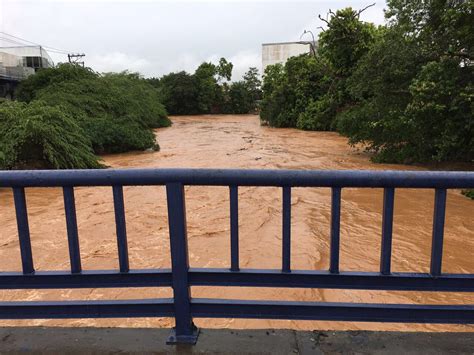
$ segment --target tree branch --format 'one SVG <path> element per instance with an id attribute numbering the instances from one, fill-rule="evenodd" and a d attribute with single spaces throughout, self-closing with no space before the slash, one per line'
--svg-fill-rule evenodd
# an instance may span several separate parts
<path id="1" fill-rule="evenodd" d="M 318 16 L 318 17 L 320 20 L 324 22 L 328 25 L 329 25 L 329 21 L 321 17 L 320 13 Z"/>
<path id="2" fill-rule="evenodd" d="M 369 5 L 362 9 L 358 11 L 356 16 L 359 17 L 361 13 L 371 7 L 376 5 L 376 3 L 373 3 Z"/>

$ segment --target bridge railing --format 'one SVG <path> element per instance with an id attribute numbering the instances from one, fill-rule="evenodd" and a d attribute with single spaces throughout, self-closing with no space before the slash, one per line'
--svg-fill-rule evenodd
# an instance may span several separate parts
<path id="1" fill-rule="evenodd" d="M 298 287 L 303 288 L 382 290 L 463 292 L 474 292 L 474 274 L 448 274 L 442 272 L 443 242 L 447 189 L 474 188 L 474 172 L 364 171 L 220 170 L 198 169 L 135 169 L 127 170 L 7 171 L 0 172 L 0 187 L 13 189 L 23 272 L 0 272 L 0 289 L 51 289 L 129 287 L 173 287 L 173 299 L 160 299 L 105 301 L 21 302 L 0 302 L 0 319 L 54 318 L 161 317 L 175 317 L 176 324 L 168 343 L 195 343 L 198 331 L 193 324 L 193 317 L 220 318 L 258 318 L 281 319 L 469 324 L 474 323 L 474 305 L 430 305 L 272 301 L 231 300 L 191 298 L 190 286 Z M 160 185 L 166 186 L 172 269 L 143 269 L 131 270 L 129 266 L 123 187 L 129 186 Z M 282 188 L 282 230 L 281 269 L 242 269 L 239 264 L 238 186 L 274 186 Z M 189 268 L 184 185 L 229 186 L 230 220 L 230 268 Z M 384 188 L 381 234 L 380 272 L 349 272 L 339 270 L 341 190 L 347 188 Z M 396 188 L 435 189 L 430 273 L 394 273 L 391 268 L 393 215 Z M 291 266 L 291 193 L 293 187 L 328 187 L 332 189 L 330 239 L 330 265 L 328 270 L 294 270 Z M 75 206 L 74 188 L 79 186 L 110 186 L 113 195 L 119 263 L 116 270 L 82 270 Z M 25 191 L 26 187 L 62 187 L 63 191 L 71 271 L 35 271 L 30 238 Z"/>

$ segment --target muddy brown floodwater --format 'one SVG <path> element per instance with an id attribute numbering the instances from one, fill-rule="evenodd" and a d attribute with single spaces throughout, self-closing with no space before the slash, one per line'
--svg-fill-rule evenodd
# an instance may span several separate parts
<path id="1" fill-rule="evenodd" d="M 335 133 L 298 131 L 293 129 L 276 129 L 260 126 L 258 117 L 253 115 L 173 117 L 174 126 L 156 130 L 161 152 L 133 153 L 104 156 L 105 163 L 115 168 L 167 168 L 171 167 L 269 169 L 416 169 L 408 166 L 372 164 L 367 155 L 351 149 L 344 138 Z M 265 187 L 241 187 L 239 191 L 240 261 L 243 268 L 281 268 L 281 189 Z M 190 263 L 192 267 L 228 267 L 230 263 L 228 187 L 186 187 Z M 170 267 L 166 201 L 163 187 L 128 187 L 124 188 L 131 268 Z M 379 266 L 382 200 L 382 189 L 343 189 L 341 224 L 341 270 L 377 271 Z M 199 297 L 348 302 L 455 304 L 474 304 L 474 296 L 468 293 L 410 292 L 298 289 L 193 287 L 192 296 Z M 414 189 L 396 190 L 393 245 L 393 271 L 427 272 L 429 268 L 434 191 Z M 330 190 L 326 188 L 295 188 L 292 195 L 292 269 L 328 269 L 330 202 Z M 112 269 L 118 266 L 111 188 L 76 188 L 76 203 L 83 269 Z M 65 222 L 61 189 L 26 189 L 33 253 L 37 270 L 68 270 L 69 264 Z M 458 190 L 448 192 L 443 272 L 474 273 L 474 202 L 462 196 Z M 368 323 L 216 319 L 196 319 L 197 326 L 239 328 L 345 329 L 447 331 L 474 331 L 473 326 L 419 325 Z M 142 289 L 31 290 L 0 292 L 0 301 L 37 300 L 119 299 L 171 297 L 171 289 L 148 288 Z M 11 190 L 4 190 L 0 191 L 0 271 L 20 270 L 21 266 Z M 170 327 L 174 320 L 166 318 L 146 318 L 148 319 L 0 321 L 2 325 L 33 325 Z"/>

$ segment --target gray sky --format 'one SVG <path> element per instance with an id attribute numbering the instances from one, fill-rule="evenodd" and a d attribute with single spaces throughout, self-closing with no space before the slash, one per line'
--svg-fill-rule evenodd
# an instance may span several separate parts
<path id="1" fill-rule="evenodd" d="M 37 43 L 67 51 L 84 52 L 86 65 L 99 72 L 128 70 L 141 72 L 146 77 L 162 75 L 172 71 L 185 70 L 191 72 L 203 61 L 216 61 L 222 56 L 234 63 L 233 79 L 237 81 L 250 66 L 255 66 L 261 70 L 261 44 L 269 42 L 297 41 L 305 28 L 317 32 L 316 27 L 322 25 L 316 14 L 325 15 L 329 8 L 333 10 L 349 6 L 358 9 L 370 4 L 373 0 L 357 1 L 345 0 L 300 2 L 290 1 L 136 1 L 78 0 L 74 1 L 32 0 L 0 0 L 0 31 Z M 382 25 L 385 1 L 377 1 L 376 6 L 370 8 L 362 14 L 361 19 Z M 56 53 L 49 53 L 55 62 L 67 61 L 67 56 Z M 12 44 L 0 38 L 0 46 L 7 46 Z"/>

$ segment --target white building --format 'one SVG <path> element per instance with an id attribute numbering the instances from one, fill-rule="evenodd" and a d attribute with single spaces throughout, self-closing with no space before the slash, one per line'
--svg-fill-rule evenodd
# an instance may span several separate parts
<path id="1" fill-rule="evenodd" d="M 47 68 L 53 66 L 53 62 L 51 58 L 45 49 L 40 46 L 15 46 L 11 47 L 0 47 L 0 52 L 12 55 L 21 58 L 21 65 L 24 67 L 34 68 L 35 70 L 41 68 Z"/>
<path id="2" fill-rule="evenodd" d="M 299 42 L 290 42 L 270 43 L 266 43 L 262 44 L 262 73 L 264 73 L 266 66 L 274 64 L 279 63 L 283 64 L 291 57 L 300 55 L 306 53 L 310 53 L 312 50 L 312 44 L 314 48 L 313 42 L 301 41 Z"/>
<path id="3" fill-rule="evenodd" d="M 11 98 L 18 83 L 18 82 L 35 73 L 38 69 L 51 67 L 53 66 L 53 62 L 48 53 L 40 46 L 18 46 L 14 47 L 0 47 L 0 97 L 6 97 Z"/>

